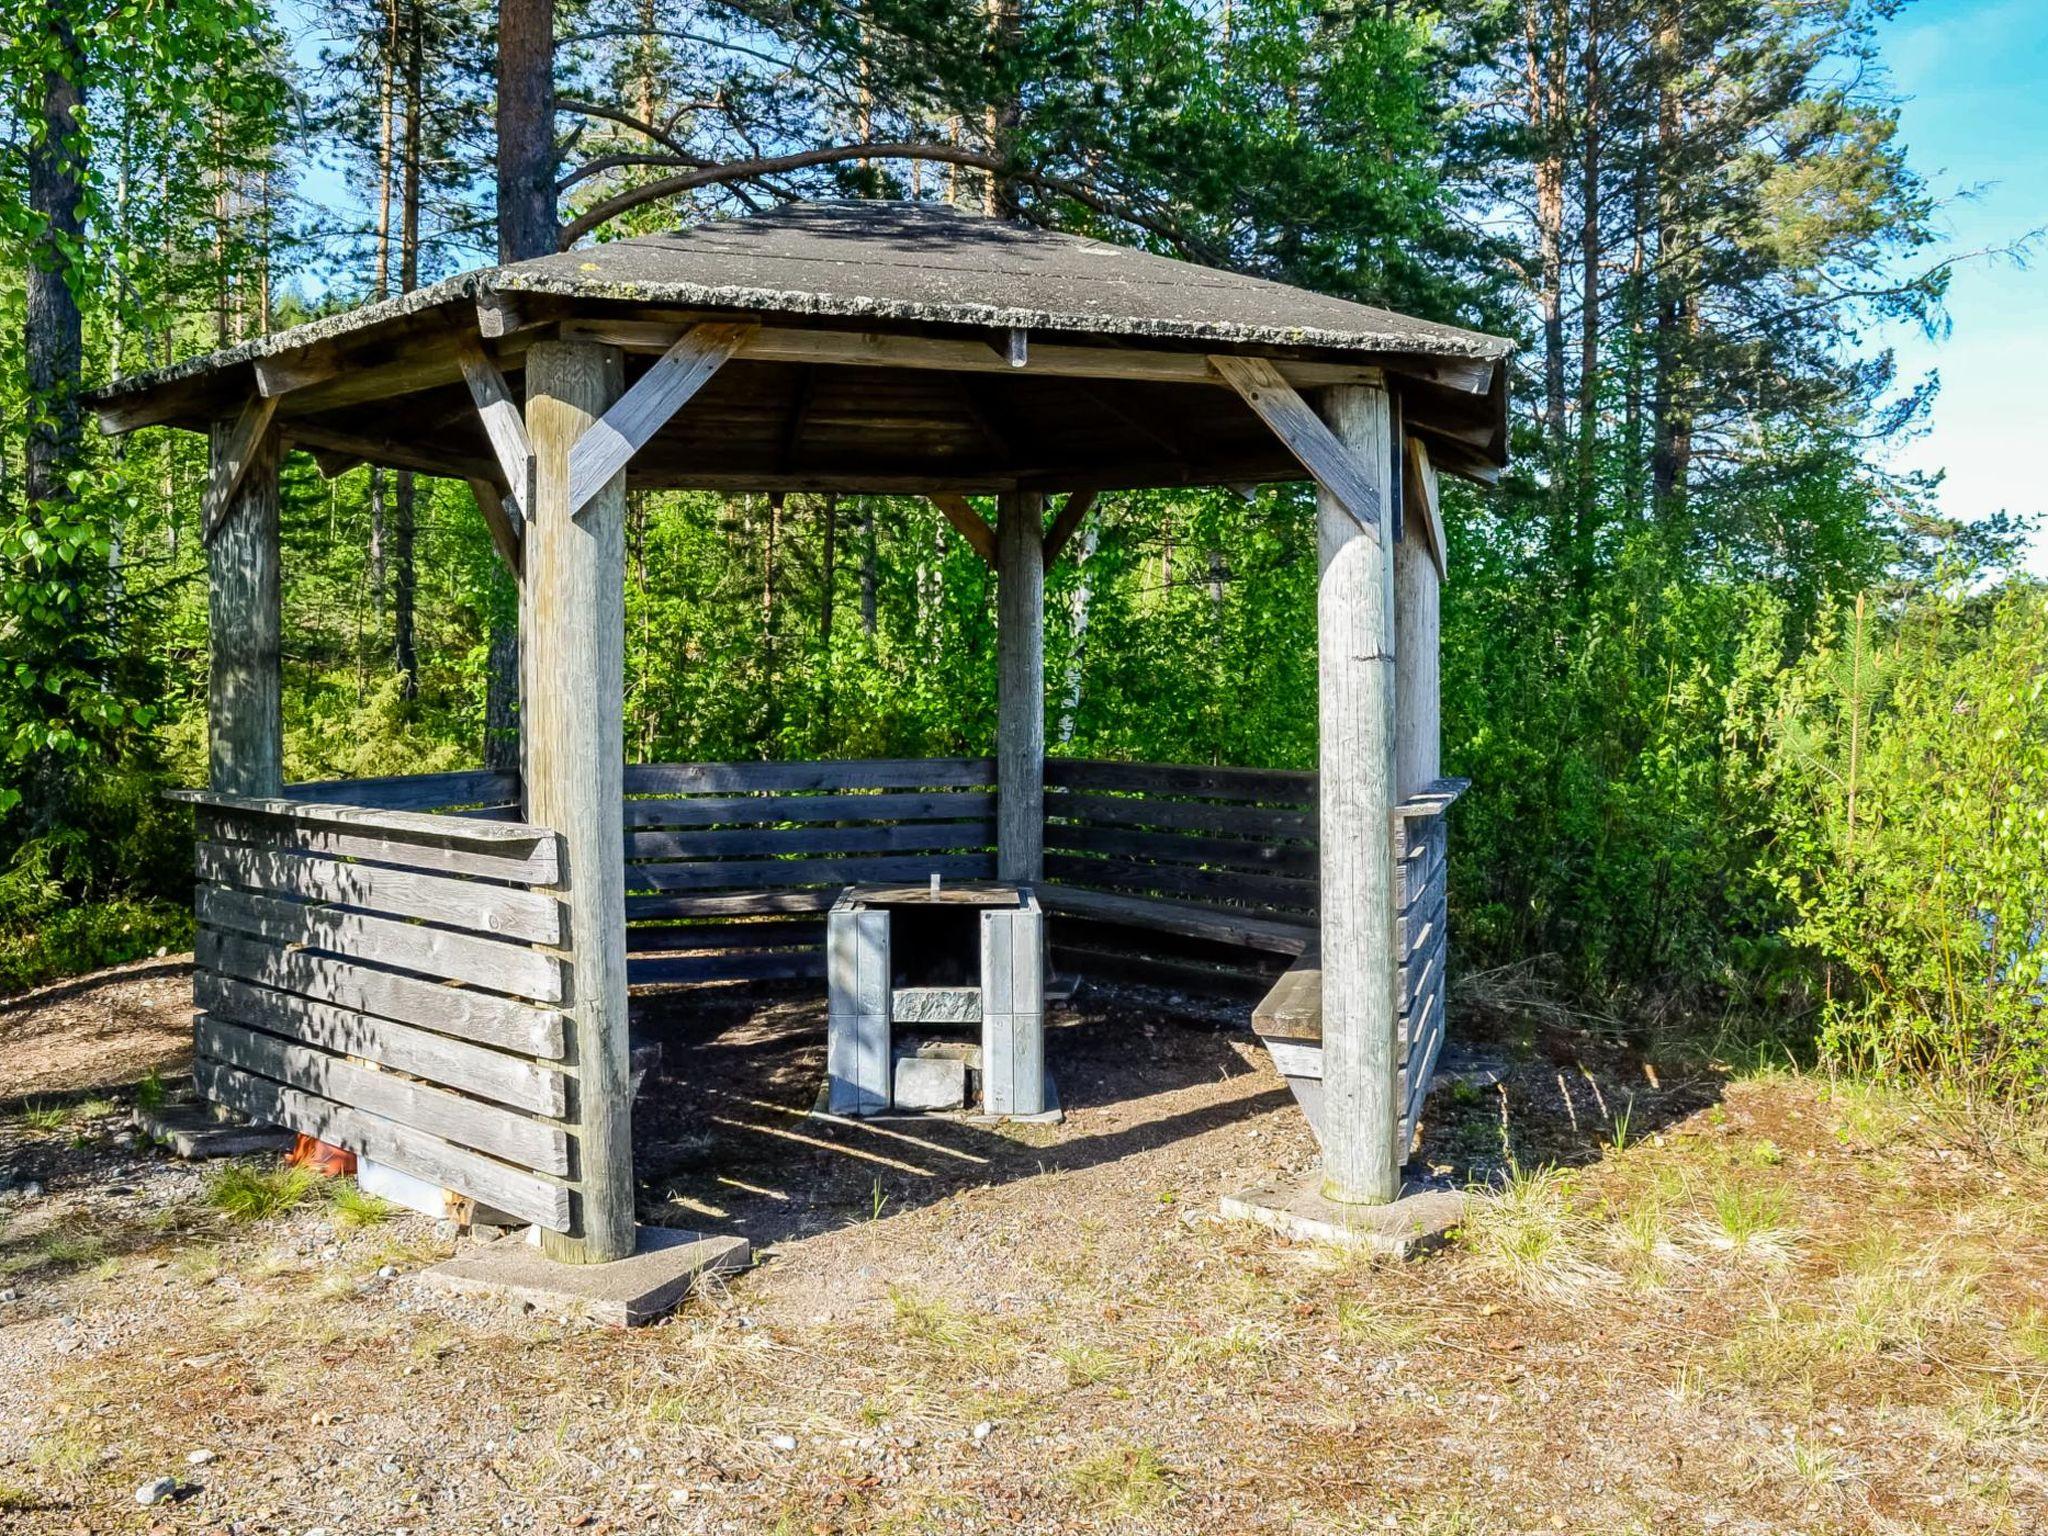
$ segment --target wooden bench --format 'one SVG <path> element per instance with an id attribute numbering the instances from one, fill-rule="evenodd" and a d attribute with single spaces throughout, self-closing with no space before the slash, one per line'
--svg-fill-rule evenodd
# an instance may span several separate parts
<path id="1" fill-rule="evenodd" d="M 1039 889 L 1041 903 L 1057 919 L 1050 928 L 1055 957 L 1063 969 L 1120 973 L 1197 987 L 1264 990 L 1280 962 L 1300 954 L 1316 937 L 1315 776 L 1302 772 L 1052 758 L 1045 765 L 1045 880 Z"/>

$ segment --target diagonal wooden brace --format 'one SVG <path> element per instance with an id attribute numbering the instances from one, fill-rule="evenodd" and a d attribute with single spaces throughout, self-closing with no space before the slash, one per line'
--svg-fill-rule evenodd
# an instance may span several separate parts
<path id="1" fill-rule="evenodd" d="M 456 356 L 508 489 L 504 498 L 505 510 L 516 524 L 522 524 L 530 514 L 534 477 L 534 462 L 522 415 L 499 368 L 476 339 L 463 335 L 456 340 Z"/>
<path id="2" fill-rule="evenodd" d="M 1431 465 L 1428 447 L 1417 437 L 1410 435 L 1406 441 L 1406 459 L 1407 486 L 1403 500 L 1404 506 L 1419 512 L 1427 549 L 1436 568 L 1439 581 L 1447 580 L 1447 544 L 1438 501 L 1437 478 Z"/>
<path id="3" fill-rule="evenodd" d="M 1271 362 L 1262 358 L 1212 354 L 1208 365 L 1248 403 L 1315 480 L 1345 511 L 1362 531 L 1378 540 L 1382 516 L 1379 497 L 1354 456 Z"/>
<path id="4" fill-rule="evenodd" d="M 251 398 L 239 414 L 224 450 L 215 458 L 203 502 L 202 542 L 210 543 L 235 504 L 235 495 L 270 427 L 278 405 L 277 399 L 258 396 Z"/>
<path id="5" fill-rule="evenodd" d="M 568 453 L 568 512 L 573 518 L 714 375 L 759 327 L 749 324 L 700 324 L 685 332 L 603 416 L 585 430 Z"/>
<path id="6" fill-rule="evenodd" d="M 995 530 L 975 510 L 964 495 L 956 493 L 936 493 L 929 498 L 962 537 L 990 568 L 995 568 L 997 558 Z"/>

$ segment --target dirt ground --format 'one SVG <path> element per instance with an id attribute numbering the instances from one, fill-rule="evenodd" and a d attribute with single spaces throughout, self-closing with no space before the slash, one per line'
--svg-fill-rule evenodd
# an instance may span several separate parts
<path id="1" fill-rule="evenodd" d="M 822 1010 L 810 1000 L 654 1000 L 638 1016 L 667 1052 L 636 1113 L 644 1219 L 746 1233 L 765 1259 L 657 1327 L 623 1334 L 437 1295 L 412 1278 L 461 1240 L 433 1222 L 368 1206 L 348 1187 L 268 1182 L 286 1208 L 236 1220 L 220 1170 L 178 1165 L 124 1131 L 128 1084 L 181 1059 L 184 979 L 161 968 L 88 980 L 0 1011 L 0 1530 L 291 1533 L 550 1531 L 771 1532 L 2037 1532 L 2048 1528 L 2048 1165 L 2038 1142 L 1783 1069 L 1682 1066 L 1568 1028 L 1461 1011 L 1456 1036 L 1507 1067 L 1497 1088 L 1461 1078 L 1434 1095 L 1421 1165 L 1433 1178 L 1495 1188 L 1449 1250 L 1401 1264 L 1362 1261 L 1214 1218 L 1220 1194 L 1313 1163 L 1313 1138 L 1235 1010 L 1137 990 L 1087 989 L 1055 1018 L 1048 1053 L 1069 1116 L 1059 1127 L 834 1127 L 804 1118 L 822 1067 Z M 145 1508 L 136 1489 L 163 1477 L 177 1492 Z"/>

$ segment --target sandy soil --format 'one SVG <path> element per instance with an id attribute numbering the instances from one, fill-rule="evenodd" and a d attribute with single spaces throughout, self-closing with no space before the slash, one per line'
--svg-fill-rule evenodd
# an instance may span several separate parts
<path id="1" fill-rule="evenodd" d="M 0 1002 L 0 1106 L 47 1095 L 83 1095 L 136 1083 L 152 1070 L 165 1074 L 189 1068 L 191 992 L 189 957 L 174 961 L 145 961 L 87 978 L 57 983 Z"/>
<path id="2" fill-rule="evenodd" d="M 644 1217 L 749 1234 L 767 1259 L 658 1327 L 624 1335 L 438 1296 L 411 1278 L 461 1239 L 410 1215 L 375 1220 L 326 1189 L 262 1220 L 231 1221 L 209 1197 L 217 1176 L 124 1141 L 119 1104 L 77 1096 L 109 1079 L 104 1021 L 154 1015 L 163 977 L 112 977 L 0 1018 L 0 1059 L 34 1055 L 38 1100 L 0 1120 L 0 1531 L 377 1531 L 1058 1532 L 2030 1532 L 2048 1528 L 2048 1164 L 2021 1140 L 1791 1073 L 1690 1070 L 1587 1037 L 1496 1021 L 1487 1047 L 1510 1067 L 1501 1087 L 1438 1093 L 1422 1159 L 1444 1179 L 1508 1178 L 1456 1247 L 1408 1264 L 1372 1264 L 1213 1219 L 1220 1193 L 1312 1163 L 1312 1138 L 1250 1036 L 1174 995 L 1091 990 L 1058 1015 L 1049 1050 L 1069 1116 L 1061 1127 L 829 1127 L 803 1118 L 821 1068 L 822 1016 L 806 1001 L 673 999 L 640 1012 L 667 1052 L 637 1116 Z M 176 1058 L 183 1025 L 176 1007 L 121 1059 L 133 1067 Z M 136 1488 L 174 1477 L 175 1497 L 141 1508 Z M 50 1077 L 43 1058 L 72 1061 L 77 1085 Z"/>

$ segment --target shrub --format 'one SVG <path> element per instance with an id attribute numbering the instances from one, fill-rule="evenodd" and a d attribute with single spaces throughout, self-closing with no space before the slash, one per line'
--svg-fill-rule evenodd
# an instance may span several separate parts
<path id="1" fill-rule="evenodd" d="M 1883 616 L 1859 599 L 1783 677 L 1767 732 L 1762 781 L 1774 833 L 1764 864 L 1797 913 L 1789 934 L 1825 966 L 1824 1046 L 1842 1065 L 1883 1074 L 1921 1075 L 2006 1096 L 2048 1098 L 2048 677 L 2048 588 L 2018 581 L 1988 596 L 1942 591 Z"/>
<path id="2" fill-rule="evenodd" d="M 160 950 L 182 952 L 192 944 L 193 918 L 189 907 L 159 901 L 116 900 L 79 906 L 57 907 L 29 915 L 0 918 L 0 993 L 25 989 L 73 975 L 143 958 Z"/>

